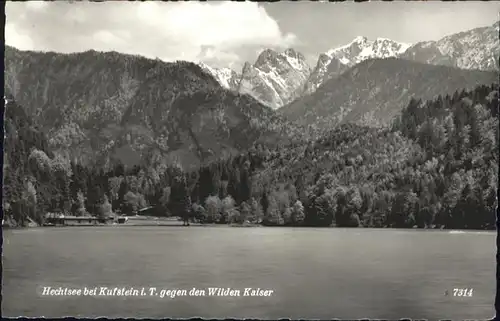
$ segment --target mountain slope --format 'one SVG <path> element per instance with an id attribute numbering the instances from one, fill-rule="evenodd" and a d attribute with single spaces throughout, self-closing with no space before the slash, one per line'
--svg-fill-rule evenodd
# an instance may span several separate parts
<path id="1" fill-rule="evenodd" d="M 499 27 L 500 21 L 491 26 L 477 28 L 467 31 L 447 36 L 437 41 L 420 42 L 412 46 L 404 53 L 399 57 L 429 64 L 443 65 L 465 69 L 498 70 L 498 58 L 500 54 Z"/>
<path id="2" fill-rule="evenodd" d="M 349 68 L 365 60 L 375 58 L 383 58 L 396 57 L 406 50 L 409 46 L 408 44 L 400 43 L 384 38 L 378 38 L 372 41 L 360 36 L 354 39 L 351 43 L 331 50 L 325 53 L 320 55 L 316 67 L 312 72 L 310 77 L 304 87 L 304 94 L 309 94 L 313 92 L 326 81 L 332 78 L 336 77 Z"/>
<path id="3" fill-rule="evenodd" d="M 325 83 L 314 93 L 297 100 L 279 110 L 289 119 L 303 125 L 314 125 L 320 128 L 330 128 L 342 123 L 352 122 L 364 125 L 377 126 L 384 126 L 389 124 L 393 119 L 409 101 L 411 97 L 416 96 L 425 99 L 431 99 L 438 94 L 451 94 L 455 91 L 473 87 L 479 84 L 490 84 L 498 79 L 497 73 L 491 72 L 462 70 L 448 67 L 428 65 L 395 58 L 367 60 L 350 69 L 337 78 L 331 79 Z"/>
<path id="4" fill-rule="evenodd" d="M 107 166 L 118 160 L 130 166 L 142 161 L 147 163 L 172 162 L 191 164 L 247 148 L 260 139 L 278 139 L 281 128 L 286 128 L 272 110 L 260 104 L 252 98 L 234 93 L 222 88 L 216 80 L 196 64 L 185 62 L 170 63 L 112 52 L 100 53 L 94 51 L 72 54 L 25 52 L 6 47 L 6 86 L 40 125 L 49 138 L 50 147 L 54 152 L 83 163 Z"/>

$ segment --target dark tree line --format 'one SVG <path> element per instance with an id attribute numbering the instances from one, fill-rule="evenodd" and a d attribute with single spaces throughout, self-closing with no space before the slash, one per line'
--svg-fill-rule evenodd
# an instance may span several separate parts
<path id="1" fill-rule="evenodd" d="M 146 165 L 128 168 L 119 163 L 108 171 L 86 167 L 50 153 L 46 141 L 23 114 L 13 114 L 21 109 L 7 108 L 6 130 L 8 134 L 6 143 L 7 165 L 5 193 L 10 215 L 18 222 L 24 222 L 28 217 L 42 222 L 44 212 L 64 212 L 82 216 L 87 213 L 104 216 L 114 213 L 133 213 L 146 206 L 153 206 L 156 216 L 181 216 L 186 220 L 224 224 L 258 223 L 277 226 L 397 227 L 494 229 L 498 170 L 498 91 L 496 85 L 479 87 L 469 92 L 464 91 L 425 102 L 413 98 L 390 129 L 376 129 L 347 124 L 334 129 L 309 142 L 272 148 L 256 145 L 245 153 L 207 164 L 195 170 L 185 171 L 178 165 Z"/>

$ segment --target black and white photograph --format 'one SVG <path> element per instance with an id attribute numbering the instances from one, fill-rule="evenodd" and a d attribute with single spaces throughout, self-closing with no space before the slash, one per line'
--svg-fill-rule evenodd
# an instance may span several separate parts
<path id="1" fill-rule="evenodd" d="M 2 317 L 90 318 L 319 319 L 369 319 L 484 320 L 495 317 L 499 139 L 499 110 L 500 2 L 381 1 L 353 2 L 278 2 L 43 1 L 7 2 L 5 6 L 2 262 Z"/>

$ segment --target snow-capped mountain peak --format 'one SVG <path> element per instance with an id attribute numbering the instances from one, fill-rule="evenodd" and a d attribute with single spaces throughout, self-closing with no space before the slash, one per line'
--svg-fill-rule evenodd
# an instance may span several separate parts
<path id="1" fill-rule="evenodd" d="M 334 53 L 350 47 L 354 45 L 362 45 L 368 42 L 368 38 L 364 36 L 357 36 L 350 42 L 344 45 L 333 48 L 327 51 L 326 54 L 331 55 Z"/>
<path id="2" fill-rule="evenodd" d="M 219 83 L 224 88 L 232 90 L 236 90 L 239 84 L 240 75 L 230 68 L 224 67 L 226 68 L 214 68 L 202 62 L 199 62 L 198 65 L 203 69 L 212 75 Z"/>
<path id="3" fill-rule="evenodd" d="M 330 79 L 337 76 L 348 68 L 368 59 L 377 58 L 384 58 L 395 57 L 406 51 L 410 46 L 409 44 L 401 43 L 385 38 L 378 38 L 374 40 L 370 40 L 366 37 L 362 36 L 357 36 L 349 44 L 334 48 L 319 56 L 318 62 L 309 79 L 304 88 L 304 93 L 309 94 L 315 91 L 321 84 Z"/>
<path id="4" fill-rule="evenodd" d="M 328 56 L 337 58 L 344 64 L 351 66 L 367 59 L 376 58 L 385 58 L 398 56 L 407 50 L 410 46 L 409 44 L 401 43 L 385 38 L 377 38 L 374 40 L 368 40 L 368 38 L 362 36 L 358 36 L 353 41 L 346 45 L 332 49 L 326 52 Z"/>
<path id="5" fill-rule="evenodd" d="M 354 38 L 353 42 L 360 43 L 366 42 L 367 41 L 367 37 L 363 36 L 358 36 Z"/>

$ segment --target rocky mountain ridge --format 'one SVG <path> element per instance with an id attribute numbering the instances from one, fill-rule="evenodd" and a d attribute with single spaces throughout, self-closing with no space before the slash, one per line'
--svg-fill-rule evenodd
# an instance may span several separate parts
<path id="1" fill-rule="evenodd" d="M 293 50 L 289 49 L 280 55 L 272 50 L 264 50 L 259 57 L 255 65 L 246 63 L 241 74 L 226 68 L 218 69 L 205 67 L 226 88 L 251 95 L 264 104 L 274 109 L 281 107 L 299 97 L 313 93 L 325 82 L 340 75 L 351 67 L 367 59 L 395 57 L 428 64 L 449 66 L 464 69 L 498 70 L 498 57 L 500 53 L 500 46 L 498 34 L 499 22 L 491 26 L 477 28 L 447 36 L 437 41 L 430 41 L 420 42 L 412 45 L 398 42 L 385 38 L 378 38 L 370 40 L 363 36 L 359 36 L 349 43 L 340 47 L 335 48 L 319 55 L 316 65 L 309 73 L 305 71 L 304 64 L 293 64 L 284 69 L 288 71 L 283 72 L 283 61 L 287 56 L 286 52 L 291 52 L 295 55 L 303 56 Z M 297 88 L 304 80 L 306 74 L 309 75 L 302 88 Z M 286 77 L 298 77 L 292 81 Z M 272 72 L 280 68 L 281 72 Z"/>
<path id="2" fill-rule="evenodd" d="M 223 87 L 242 94 L 249 94 L 263 104 L 276 109 L 292 101 L 301 95 L 302 89 L 310 74 L 310 69 L 304 56 L 292 49 L 288 49 L 280 53 L 270 49 L 267 49 L 261 52 L 254 64 L 245 63 L 240 74 L 228 68 L 213 68 L 203 63 L 199 63 L 204 69 L 213 75 Z"/>
<path id="3" fill-rule="evenodd" d="M 490 26 L 476 28 L 466 31 L 446 36 L 437 41 L 430 41 L 420 42 L 408 48 L 404 53 L 400 55 L 401 58 L 429 64 L 442 65 L 466 69 L 491 70 L 498 70 L 499 66 L 498 59 L 500 55 L 499 27 L 500 21 Z"/>

